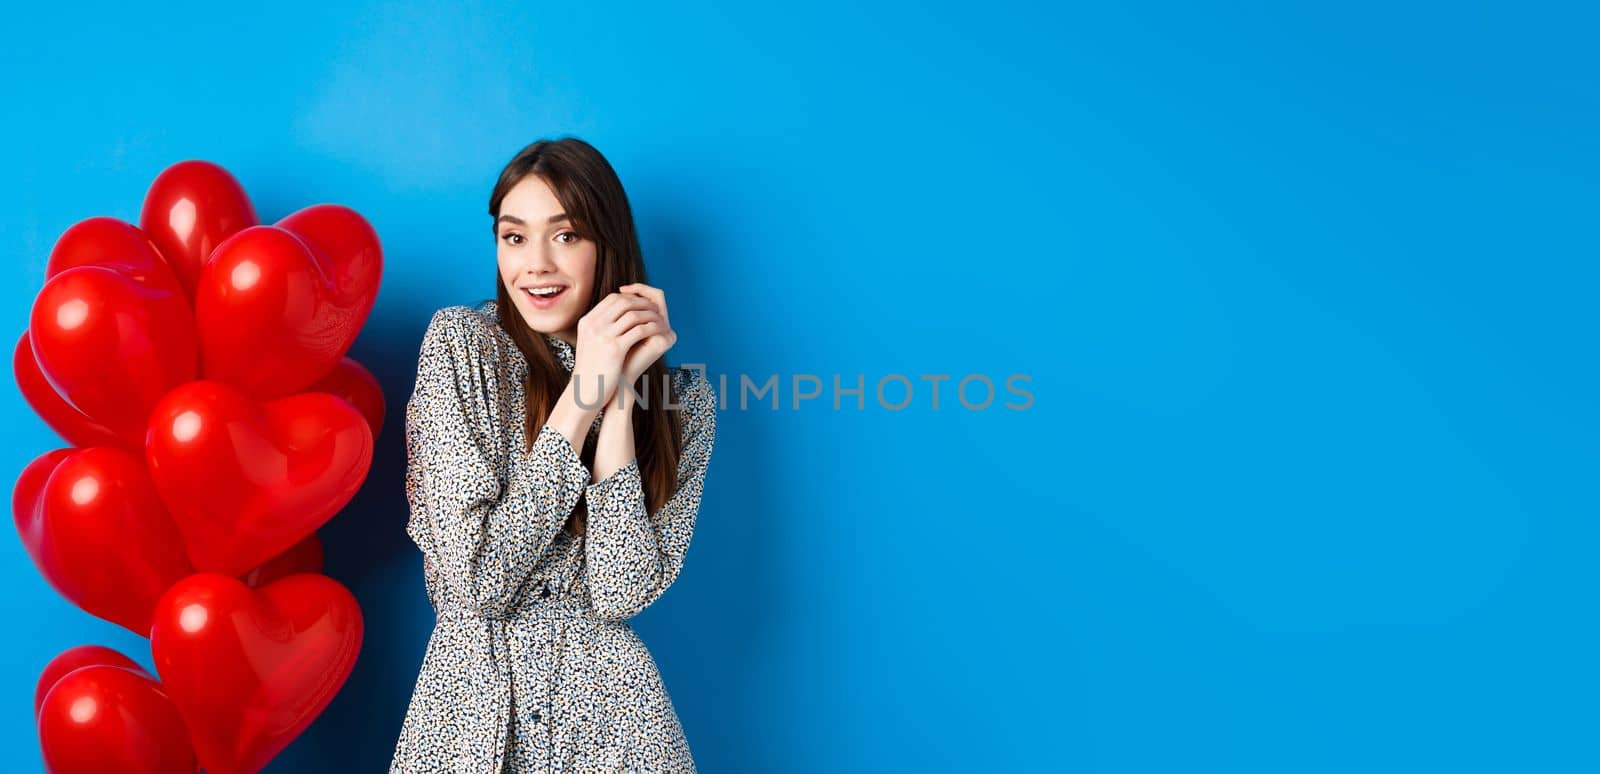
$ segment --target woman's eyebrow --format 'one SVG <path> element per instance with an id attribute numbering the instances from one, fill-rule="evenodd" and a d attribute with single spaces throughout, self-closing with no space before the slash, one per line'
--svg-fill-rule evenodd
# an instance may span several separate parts
<path id="1" fill-rule="evenodd" d="M 523 219 L 509 214 L 505 214 L 500 216 L 495 223 L 504 222 L 509 222 L 518 225 L 527 225 Z M 567 219 L 568 215 L 563 212 L 549 217 L 546 222 L 552 224 Z"/>

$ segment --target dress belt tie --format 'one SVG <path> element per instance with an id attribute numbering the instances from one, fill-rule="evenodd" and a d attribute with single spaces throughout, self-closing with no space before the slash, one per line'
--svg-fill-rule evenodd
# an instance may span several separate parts
<path id="1" fill-rule="evenodd" d="M 512 624 L 530 621 L 545 620 L 581 621 L 599 625 L 601 621 L 588 606 L 576 597 L 555 595 L 550 597 L 531 596 L 522 600 L 520 606 L 505 615 L 491 615 L 466 605 L 455 605 L 435 613 L 438 622 L 483 621 L 488 632 L 494 670 L 500 687 L 494 699 L 496 737 L 491 771 L 500 772 L 506 755 L 513 698 L 514 678 L 511 669 L 511 661 L 514 657 L 509 629 Z"/>

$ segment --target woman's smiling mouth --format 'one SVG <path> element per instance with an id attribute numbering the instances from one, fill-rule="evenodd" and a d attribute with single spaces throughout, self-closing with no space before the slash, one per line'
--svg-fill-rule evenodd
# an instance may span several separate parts
<path id="1" fill-rule="evenodd" d="M 554 305 L 557 299 L 563 296 L 567 286 L 561 285 L 543 285 L 539 286 L 526 286 L 521 289 L 536 308 L 548 308 Z"/>

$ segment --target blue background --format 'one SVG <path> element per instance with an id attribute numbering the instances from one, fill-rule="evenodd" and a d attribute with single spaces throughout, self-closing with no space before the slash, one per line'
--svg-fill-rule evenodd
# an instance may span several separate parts
<path id="1" fill-rule="evenodd" d="M 485 202 L 500 166 L 532 139 L 577 133 L 608 154 L 631 195 L 653 283 L 666 289 L 680 341 L 668 359 L 734 375 L 865 374 L 868 409 L 832 411 L 829 393 L 796 409 L 725 408 L 694 548 L 679 583 L 634 622 L 659 662 L 703 772 L 994 770 L 1145 771 L 1596 770 L 1595 469 L 1600 460 L 1596 321 L 1597 69 L 1592 16 L 1553 6 L 1467 3 L 1146 4 L 1049 10 L 1012 3 L 824 3 L 787 6 L 583 3 L 284 3 L 222 14 L 209 2 L 155 16 L 119 5 L 43 4 L 11 10 L 0 36 L 7 184 L 0 189 L 4 330 L 20 334 L 55 237 L 93 214 L 135 219 L 146 186 L 169 163 L 204 157 L 232 170 L 269 221 L 317 201 L 353 205 L 376 225 L 386 248 L 385 286 L 354 354 L 383 380 L 391 414 L 366 489 L 325 530 L 329 572 L 360 596 L 368 634 L 348 687 L 269 771 L 378 771 L 386 768 L 431 625 L 418 554 L 404 534 L 402 419 L 422 330 L 434 309 L 489 297 L 494 279 Z M 147 643 L 77 610 L 48 589 L 15 539 L 0 542 L 0 592 L 15 626 L 0 655 L 0 741 L 7 770 L 39 767 L 30 696 L 40 668 L 62 648 L 95 641 L 150 663 Z M 9 386 L 0 395 L 8 476 L 58 442 Z M 947 390 L 970 374 L 1030 374 L 1031 408 L 965 410 Z M 924 382 L 905 411 L 878 408 L 869 385 L 886 374 L 951 374 L 935 411 Z"/>

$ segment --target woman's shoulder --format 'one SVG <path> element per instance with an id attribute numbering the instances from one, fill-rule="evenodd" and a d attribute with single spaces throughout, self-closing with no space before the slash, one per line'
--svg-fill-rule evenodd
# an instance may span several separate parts
<path id="1" fill-rule="evenodd" d="M 698 364 L 668 366 L 667 370 L 672 377 L 680 395 L 692 393 L 697 394 L 714 394 L 714 389 L 709 378 L 704 365 Z"/>
<path id="2" fill-rule="evenodd" d="M 433 313 L 424 335 L 421 351 L 423 359 L 447 358 L 458 365 L 480 366 L 498 361 L 502 342 L 498 321 L 484 307 L 460 304 L 442 307 Z"/>
<path id="3" fill-rule="evenodd" d="M 499 325 L 486 308 L 462 304 L 443 307 L 434 312 L 428 326 L 428 335 L 466 337 L 480 337 L 490 332 L 490 326 Z"/>
<path id="4" fill-rule="evenodd" d="M 714 423 L 717 400 L 717 393 L 709 378 L 703 364 L 695 364 L 687 366 L 669 366 L 668 370 L 674 381 L 675 403 L 691 422 L 703 422 Z"/>

